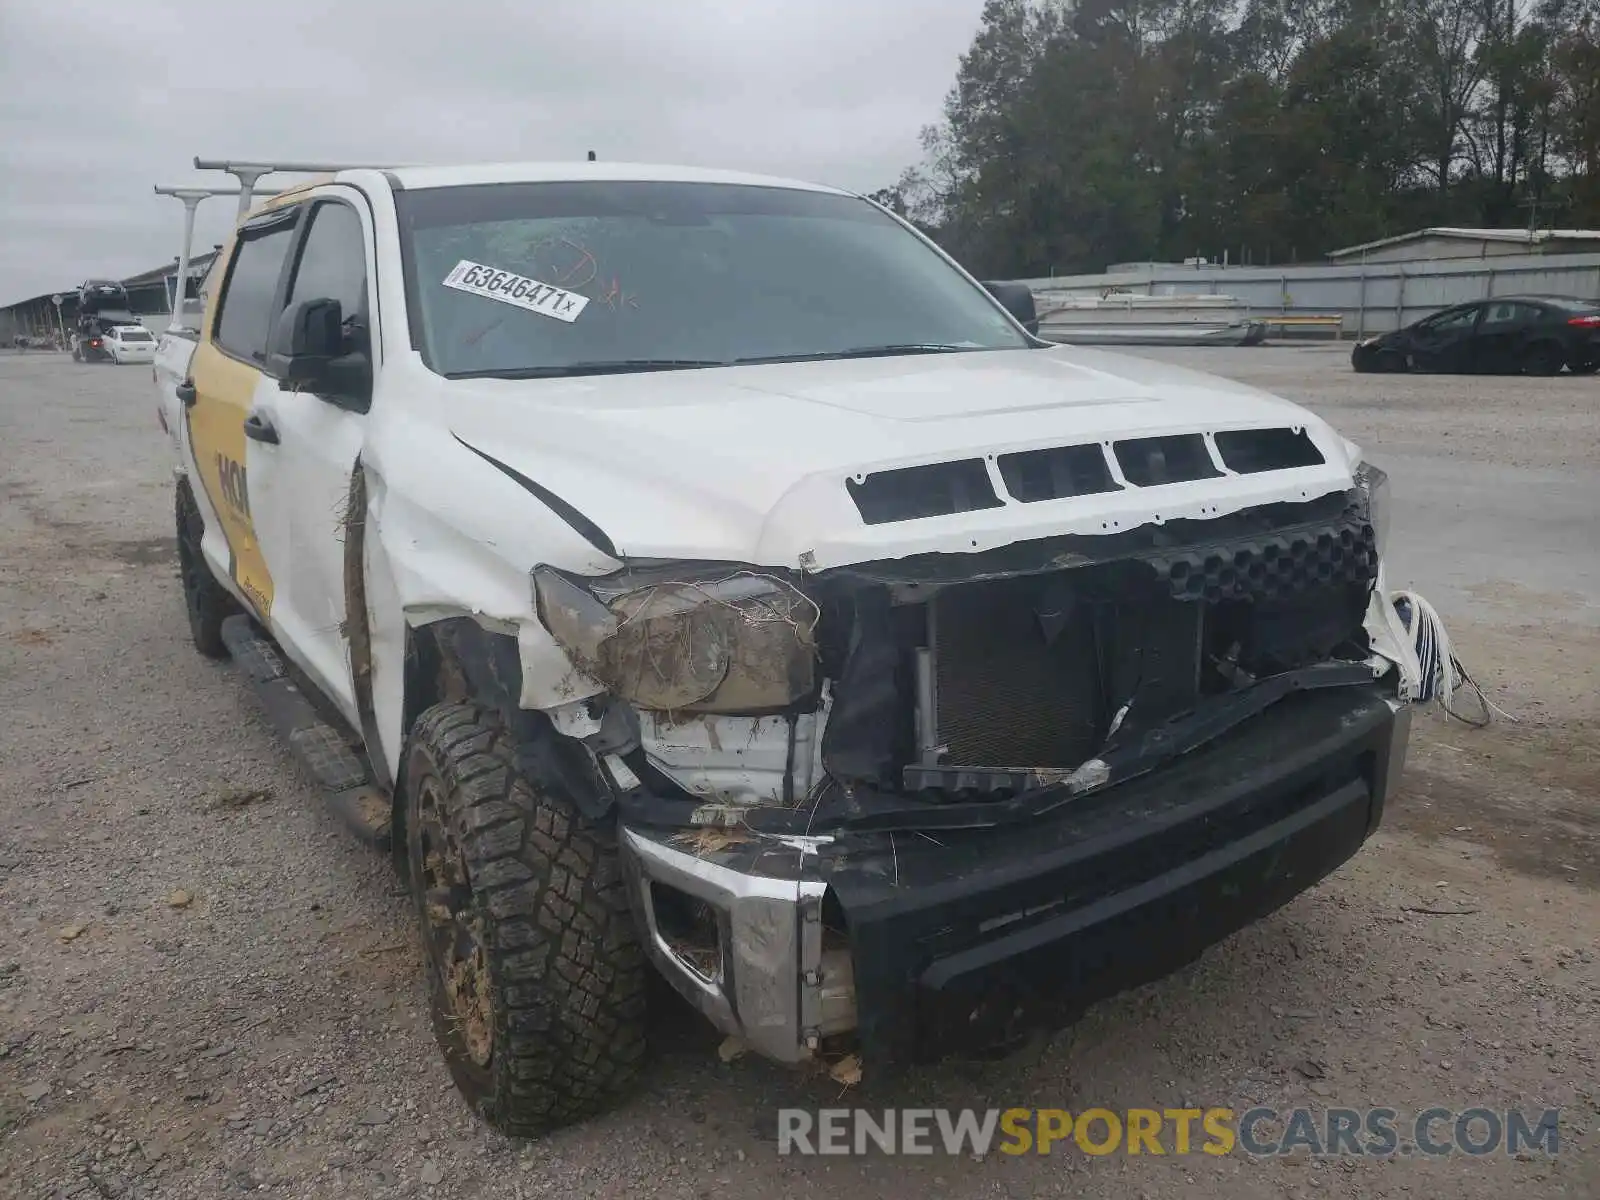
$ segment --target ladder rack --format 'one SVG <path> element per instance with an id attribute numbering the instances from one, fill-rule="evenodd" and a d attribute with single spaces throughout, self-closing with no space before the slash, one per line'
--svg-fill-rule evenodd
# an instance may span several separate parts
<path id="1" fill-rule="evenodd" d="M 245 217 L 254 198 L 279 194 L 276 189 L 257 189 L 257 183 L 263 176 L 276 173 L 319 174 L 355 169 L 388 169 L 395 164 L 375 165 L 371 164 L 282 161 L 242 161 L 218 159 L 206 159 L 196 156 L 193 161 L 196 170 L 228 172 L 239 182 L 237 187 L 177 186 L 156 186 L 155 194 L 174 197 L 184 203 L 185 215 L 183 238 L 178 258 L 176 290 L 168 332 L 182 330 L 181 317 L 186 297 L 187 281 L 196 211 L 200 202 L 213 196 L 236 196 L 238 200 L 236 221 Z"/>

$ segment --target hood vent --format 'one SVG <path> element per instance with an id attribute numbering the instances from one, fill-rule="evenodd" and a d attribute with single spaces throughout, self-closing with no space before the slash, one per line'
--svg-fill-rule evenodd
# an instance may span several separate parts
<path id="1" fill-rule="evenodd" d="M 1277 428 L 1219 431 L 1215 434 L 1216 458 L 1203 433 L 1189 433 L 1018 451 L 997 455 L 996 466 L 1007 498 L 1018 503 L 1031 503 L 1218 478 L 1227 472 L 1251 474 L 1324 465 L 1326 458 L 1303 428 Z M 1001 507 L 1007 502 L 997 492 L 983 459 L 969 459 L 892 469 L 848 478 L 845 483 L 865 524 L 876 525 Z M 1123 479 L 1115 478 L 1106 448 L 1114 455 Z"/>
<path id="2" fill-rule="evenodd" d="M 1323 465 L 1325 458 L 1303 429 L 1272 428 L 1217 432 L 1214 438 L 1220 458 L 1230 470 L 1243 474 Z"/>
<path id="3" fill-rule="evenodd" d="M 874 525 L 1002 507 L 1002 502 L 996 494 L 982 459 L 968 459 L 877 472 L 845 481 L 865 524 Z"/>
<path id="4" fill-rule="evenodd" d="M 1024 503 L 1117 491 L 1121 488 L 1112 476 L 1102 450 L 1098 443 L 1005 454 L 998 456 L 998 467 L 1008 493 L 1016 500 Z"/>
<path id="5" fill-rule="evenodd" d="M 1141 487 L 1192 481 L 1222 476 L 1222 472 L 1213 463 L 1203 435 L 1197 433 L 1125 440 L 1114 443 L 1114 451 L 1125 478 L 1133 485 Z"/>

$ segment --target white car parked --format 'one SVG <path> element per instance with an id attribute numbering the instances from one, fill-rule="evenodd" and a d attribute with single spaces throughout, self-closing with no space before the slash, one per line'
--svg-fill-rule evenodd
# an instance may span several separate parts
<path id="1" fill-rule="evenodd" d="M 154 361 L 156 342 L 151 333 L 142 326 L 116 326 L 105 333 L 103 340 L 105 349 L 115 364 L 149 364 Z"/>
<path id="2" fill-rule="evenodd" d="M 347 170 L 280 193 L 246 218 L 217 259 L 198 336 L 169 328 L 156 363 L 162 418 L 177 453 L 176 534 L 191 634 L 202 654 L 232 657 L 341 818 L 393 851 L 415 897 L 439 1042 L 462 1093 L 497 1127 L 526 1134 L 590 1116 L 625 1094 L 645 1058 L 647 969 L 654 968 L 723 1032 L 779 1062 L 858 1053 L 871 1064 L 993 1046 L 1168 970 L 1288 901 L 1353 856 L 1377 827 L 1400 770 L 1422 666 L 1385 584 L 1386 478 L 1324 420 L 1284 399 L 1192 370 L 1040 341 L 1026 287 L 981 284 L 907 223 L 861 197 L 803 183 L 693 169 L 574 163 Z"/>

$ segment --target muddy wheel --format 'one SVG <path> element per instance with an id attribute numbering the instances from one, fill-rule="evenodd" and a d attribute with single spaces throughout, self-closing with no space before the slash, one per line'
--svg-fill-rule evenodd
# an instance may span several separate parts
<path id="1" fill-rule="evenodd" d="M 197 650 L 206 657 L 220 659 L 228 656 L 220 631 L 223 620 L 238 610 L 235 602 L 216 580 L 200 549 L 204 523 L 187 482 L 180 482 L 177 489 L 176 506 L 176 528 L 180 578 L 193 642 Z"/>
<path id="2" fill-rule="evenodd" d="M 627 900 L 613 828 L 585 820 L 563 797 L 544 793 L 517 769 L 515 744 L 496 714 L 471 704 L 438 704 L 420 717 L 410 736 L 403 776 L 408 873 L 422 928 L 434 1030 L 457 1086 L 485 1121 L 508 1134 L 530 1136 L 604 1112 L 627 1093 L 644 1058 L 646 967 Z"/>

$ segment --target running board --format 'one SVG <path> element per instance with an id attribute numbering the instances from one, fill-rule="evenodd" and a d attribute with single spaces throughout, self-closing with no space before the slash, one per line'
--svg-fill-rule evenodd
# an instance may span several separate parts
<path id="1" fill-rule="evenodd" d="M 365 757 L 351 747 L 347 738 L 319 713 L 292 678 L 278 649 L 249 616 L 235 615 L 222 622 L 221 639 L 256 691 L 271 725 L 286 741 L 299 763 L 324 792 L 324 797 L 337 819 L 361 840 L 386 853 L 391 847 L 391 801 L 374 783 Z"/>

